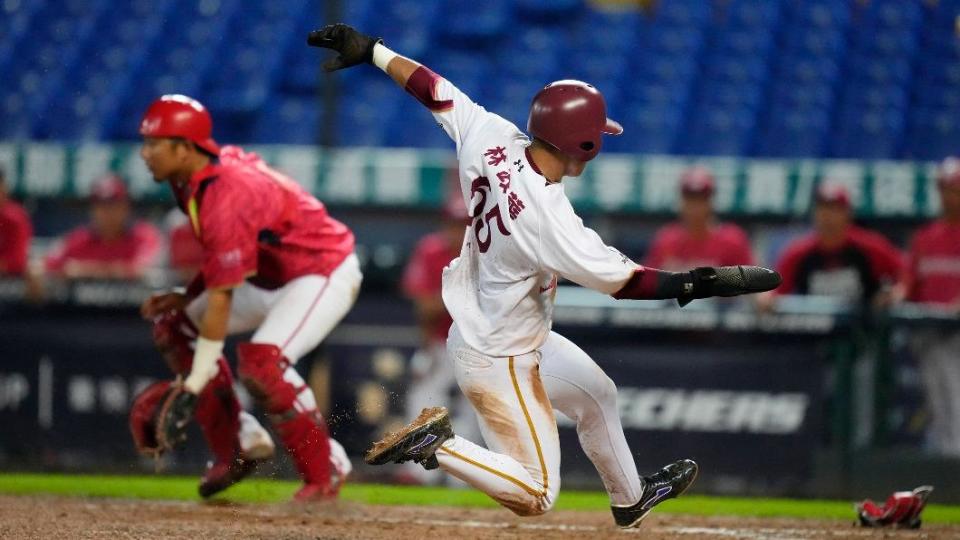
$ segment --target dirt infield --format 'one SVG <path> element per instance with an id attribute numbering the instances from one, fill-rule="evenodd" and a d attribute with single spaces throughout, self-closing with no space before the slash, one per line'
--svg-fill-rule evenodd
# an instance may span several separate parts
<path id="1" fill-rule="evenodd" d="M 516 518 L 500 509 L 461 509 L 438 507 L 373 506 L 343 502 L 305 506 L 287 505 L 244 505 L 72 498 L 0 496 L 0 537 L 7 540 L 68 538 L 117 540 L 134 538 L 209 539 L 217 538 L 336 539 L 430 538 L 435 540 L 496 539 L 615 538 L 641 533 L 644 539 L 740 538 L 746 539 L 875 538 L 960 538 L 960 527 L 931 526 L 920 531 L 874 531 L 855 528 L 844 522 L 807 520 L 651 515 L 640 530 L 622 533 L 614 527 L 610 515 L 603 512 L 556 512 L 537 518 Z"/>

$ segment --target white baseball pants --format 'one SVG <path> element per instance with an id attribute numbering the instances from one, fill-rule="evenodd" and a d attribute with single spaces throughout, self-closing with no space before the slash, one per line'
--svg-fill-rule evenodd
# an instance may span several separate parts
<path id="1" fill-rule="evenodd" d="M 305 388 L 297 397 L 299 410 L 315 410 L 317 406 L 313 392 L 293 366 L 299 359 L 318 346 L 348 312 L 356 300 L 362 280 L 358 259 L 351 253 L 330 276 L 308 275 L 297 278 L 274 290 L 260 288 L 246 282 L 233 290 L 230 315 L 228 323 L 228 335 L 255 330 L 251 342 L 277 345 L 291 364 L 284 373 L 284 379 L 296 388 Z M 207 305 L 208 294 L 204 292 L 190 303 L 184 311 L 194 324 L 198 326 Z M 241 423 L 241 443 L 259 433 L 248 434 L 243 431 L 266 432 L 252 416 Z M 341 451 L 331 458 L 335 463 L 346 455 Z M 346 465 L 336 464 L 341 473 L 350 468 L 348 460 Z M 331 439 L 332 454 L 341 446 Z"/>
<path id="2" fill-rule="evenodd" d="M 591 358 L 572 342 L 553 332 L 539 350 L 511 357 L 490 357 L 466 346 L 454 324 L 448 340 L 448 351 L 459 386 L 476 410 L 487 450 L 458 435 L 445 442 L 436 455 L 442 469 L 486 493 L 505 507 L 522 516 L 543 514 L 553 506 L 559 492 L 560 449 L 554 407 L 576 421 L 578 434 L 585 452 L 596 466 L 614 505 L 632 505 L 640 499 L 642 488 L 633 459 L 625 440 L 617 408 L 615 386 Z"/>
<path id="3" fill-rule="evenodd" d="M 918 363 L 926 395 L 926 401 L 931 417 L 927 435 L 930 449 L 937 453 L 948 456 L 960 457 L 960 332 L 933 330 L 915 330 L 911 336 L 912 349 Z"/>

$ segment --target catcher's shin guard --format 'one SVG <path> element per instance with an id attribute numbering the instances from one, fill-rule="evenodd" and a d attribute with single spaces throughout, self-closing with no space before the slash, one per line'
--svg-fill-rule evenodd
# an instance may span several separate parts
<path id="1" fill-rule="evenodd" d="M 233 389 L 233 379 L 225 359 L 221 357 L 218 361 L 218 374 L 210 380 L 198 397 L 194 418 L 199 425 L 210 449 L 218 462 L 231 462 L 236 459 L 240 451 L 239 439 L 241 406 Z"/>
<path id="2" fill-rule="evenodd" d="M 192 344 L 198 336 L 198 330 L 182 310 L 176 310 L 163 313 L 154 319 L 152 333 L 155 346 L 174 373 L 184 375 L 188 374 L 192 366 L 193 350 Z"/>
<path id="3" fill-rule="evenodd" d="M 295 385 L 285 379 L 284 374 L 291 365 L 277 345 L 257 343 L 242 343 L 237 347 L 239 362 L 238 372 L 242 382 L 251 394 L 267 412 L 301 476 L 306 483 L 327 486 L 330 482 L 330 450 L 327 430 L 324 420 L 311 403 L 306 407 L 297 399 L 301 394 L 311 390 L 305 384 Z"/>

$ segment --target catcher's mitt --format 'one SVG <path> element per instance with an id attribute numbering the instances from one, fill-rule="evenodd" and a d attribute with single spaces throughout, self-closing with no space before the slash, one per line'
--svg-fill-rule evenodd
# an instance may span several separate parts
<path id="1" fill-rule="evenodd" d="M 156 436 L 157 416 L 161 406 L 169 394 L 173 385 L 172 381 L 160 381 L 152 384 L 143 390 L 135 399 L 130 410 L 129 425 L 134 444 L 138 452 L 144 455 L 156 458 L 162 454 L 163 450 L 158 443 Z"/>
<path id="2" fill-rule="evenodd" d="M 186 429 L 193 417 L 198 397 L 184 388 L 182 384 L 174 383 L 160 405 L 156 419 L 155 438 L 161 453 L 175 448 L 186 441 Z"/>

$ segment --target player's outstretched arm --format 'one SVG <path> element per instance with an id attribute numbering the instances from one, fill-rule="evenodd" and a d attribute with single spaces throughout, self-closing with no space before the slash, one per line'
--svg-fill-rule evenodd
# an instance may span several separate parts
<path id="1" fill-rule="evenodd" d="M 313 31 L 308 35 L 307 43 L 312 46 L 330 49 L 339 54 L 323 63 L 324 71 L 331 72 L 361 64 L 373 64 L 385 71 L 401 88 L 405 88 L 411 76 L 422 65 L 395 53 L 382 44 L 384 40 L 365 35 L 347 24 L 338 23 Z"/>
<path id="2" fill-rule="evenodd" d="M 738 266 L 702 267 L 686 272 L 671 272 L 650 268 L 639 268 L 620 290 L 611 295 L 618 299 L 676 299 L 681 307 L 696 299 L 715 297 L 726 297 L 765 292 L 777 288 L 781 283 L 781 275 L 775 271 L 760 266 Z"/>
<path id="3" fill-rule="evenodd" d="M 306 39 L 309 45 L 333 50 L 339 54 L 323 63 L 324 69 L 329 72 L 365 63 L 375 65 L 384 71 L 402 88 L 412 95 L 432 113 L 437 121 L 460 149 L 466 139 L 482 131 L 477 127 L 490 117 L 486 111 L 448 81 L 421 64 L 397 54 L 385 46 L 380 39 L 368 36 L 345 24 L 339 23 L 311 32 Z"/>

